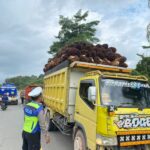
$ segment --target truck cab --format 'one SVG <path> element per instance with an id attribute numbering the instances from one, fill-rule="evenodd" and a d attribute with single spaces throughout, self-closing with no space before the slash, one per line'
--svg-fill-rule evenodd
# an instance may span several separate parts
<path id="1" fill-rule="evenodd" d="M 79 149 L 83 143 L 88 147 L 93 150 L 133 150 L 137 149 L 142 150 L 149 149 L 150 139 L 150 88 L 147 78 L 142 76 L 134 76 L 127 74 L 119 72 L 120 73 L 109 72 L 94 71 L 88 72 L 85 76 L 81 78 L 79 83 L 76 100 L 75 113 L 75 121 L 79 127 L 78 126 L 75 135 L 78 131 L 80 129 L 83 135 L 84 140 L 81 135 L 75 137 L 75 148 Z"/>

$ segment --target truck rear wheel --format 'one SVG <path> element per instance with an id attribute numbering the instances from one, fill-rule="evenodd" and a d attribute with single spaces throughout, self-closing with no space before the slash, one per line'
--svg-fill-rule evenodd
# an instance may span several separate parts
<path id="1" fill-rule="evenodd" d="M 49 132 L 50 131 L 57 131 L 57 128 L 54 124 L 52 120 L 51 118 L 50 120 L 50 113 L 51 112 L 47 111 L 45 121 L 46 119 L 46 126 Z"/>
<path id="2" fill-rule="evenodd" d="M 74 142 L 74 150 L 86 150 L 86 142 L 85 137 L 82 131 L 80 130 L 78 130 L 75 135 Z"/>

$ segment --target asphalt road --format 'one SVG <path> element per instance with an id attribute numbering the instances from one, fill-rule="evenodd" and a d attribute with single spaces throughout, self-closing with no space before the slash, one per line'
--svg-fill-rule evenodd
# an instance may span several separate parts
<path id="1" fill-rule="evenodd" d="M 22 139 L 21 135 L 23 122 L 23 113 L 22 109 L 23 109 L 22 105 L 17 105 L 19 106 L 8 106 L 8 109 L 5 111 L 1 111 L 0 109 L 0 150 L 21 150 L 22 144 Z M 50 133 L 51 139 L 51 143 L 47 145 L 45 144 L 43 140 L 42 139 L 42 144 L 43 150 L 73 150 L 73 145 L 72 140 L 70 136 L 65 136 L 63 135 L 59 132 L 52 132 Z"/>

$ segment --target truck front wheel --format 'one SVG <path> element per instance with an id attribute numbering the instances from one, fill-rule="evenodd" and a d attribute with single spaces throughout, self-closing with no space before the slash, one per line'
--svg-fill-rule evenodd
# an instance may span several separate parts
<path id="1" fill-rule="evenodd" d="M 82 131 L 80 130 L 78 130 L 75 135 L 74 142 L 74 150 L 86 150 L 86 142 L 85 137 Z"/>

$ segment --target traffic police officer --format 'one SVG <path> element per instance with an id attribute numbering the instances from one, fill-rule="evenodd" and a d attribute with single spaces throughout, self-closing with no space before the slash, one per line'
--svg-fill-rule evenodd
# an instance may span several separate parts
<path id="1" fill-rule="evenodd" d="M 44 134 L 45 139 L 46 143 L 48 143 L 50 142 L 50 138 L 47 131 L 46 127 L 45 122 L 44 112 L 42 102 L 42 88 L 40 87 L 38 87 L 34 89 L 28 94 L 32 99 L 32 101 L 25 106 L 24 109 L 24 123 L 22 136 L 23 138 L 23 144 L 22 149 L 25 150 L 40 150 L 41 146 L 41 142 L 40 144 L 41 138 L 41 133 Z"/>

